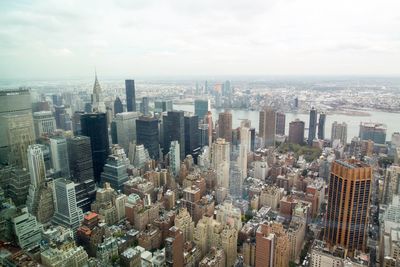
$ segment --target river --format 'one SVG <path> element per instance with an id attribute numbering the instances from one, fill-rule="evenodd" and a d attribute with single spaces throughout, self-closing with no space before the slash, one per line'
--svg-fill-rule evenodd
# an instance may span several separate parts
<path id="1" fill-rule="evenodd" d="M 359 136 L 359 128 L 360 122 L 377 122 L 386 124 L 387 130 L 386 140 L 390 140 L 393 133 L 396 132 L 400 132 L 400 113 L 394 113 L 378 111 L 365 111 L 371 115 L 369 116 L 363 116 L 340 114 L 329 114 L 326 116 L 325 135 L 326 138 L 330 138 L 331 134 L 331 126 L 334 121 L 342 122 L 346 122 L 348 126 L 348 130 L 347 134 L 349 143 L 354 136 Z M 252 127 L 256 128 L 258 132 L 259 122 L 259 111 L 255 111 L 234 109 L 235 110 L 231 110 L 232 114 L 233 126 L 235 128 L 239 126 L 241 119 L 250 119 Z M 309 120 L 309 115 L 301 113 L 286 113 L 285 135 L 288 134 L 289 123 L 297 118 L 305 122 L 305 127 L 308 128 Z M 174 109 L 183 111 L 194 112 L 194 105 L 180 105 L 174 104 Z M 212 109 L 213 120 L 216 121 L 220 112 L 225 111 L 222 109 Z M 307 129 L 306 131 L 305 138 L 307 135 Z"/>

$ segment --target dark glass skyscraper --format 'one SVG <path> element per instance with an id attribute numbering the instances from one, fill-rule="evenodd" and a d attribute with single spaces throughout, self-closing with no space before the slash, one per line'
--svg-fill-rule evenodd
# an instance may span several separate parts
<path id="1" fill-rule="evenodd" d="M 136 136 L 138 145 L 143 144 L 148 151 L 149 155 L 152 159 L 159 159 L 159 132 L 158 123 L 159 125 L 158 119 L 149 117 L 141 117 L 136 120 Z"/>
<path id="2" fill-rule="evenodd" d="M 318 127 L 318 139 L 322 140 L 325 139 L 325 129 L 326 115 L 325 113 L 321 113 L 319 116 Z"/>
<path id="3" fill-rule="evenodd" d="M 199 151 L 199 127 L 198 129 L 199 123 L 199 117 L 195 115 L 189 115 L 184 117 L 185 131 L 185 155 L 189 155 L 190 154 L 195 158 L 197 158 L 197 154 L 193 153 Z"/>
<path id="4" fill-rule="evenodd" d="M 277 112 L 276 115 L 276 134 L 279 135 L 285 135 L 285 120 L 286 116 L 285 113 L 279 112 Z"/>
<path id="5" fill-rule="evenodd" d="M 205 100 L 197 99 L 194 103 L 195 113 L 201 121 L 205 119 L 203 118 L 206 116 L 209 109 L 209 100 Z"/>
<path id="6" fill-rule="evenodd" d="M 93 169 L 92 152 L 90 138 L 85 136 L 75 136 L 67 140 L 69 164 L 71 179 L 75 184 L 75 189 L 77 201 L 77 206 L 81 208 L 84 211 L 90 211 L 90 205 L 95 197 L 95 187 Z"/>
<path id="7" fill-rule="evenodd" d="M 117 113 L 122 113 L 123 111 L 123 106 L 122 102 L 119 97 L 117 97 L 114 102 L 114 115 L 119 114 Z"/>
<path id="8" fill-rule="evenodd" d="M 313 106 L 312 109 L 310 111 L 309 123 L 308 140 L 308 145 L 310 145 L 311 146 L 316 136 L 317 124 L 317 111 Z"/>
<path id="9" fill-rule="evenodd" d="M 185 157 L 185 145 L 184 122 L 184 111 L 169 111 L 166 116 L 163 116 L 163 133 L 164 137 L 163 152 L 164 155 L 168 153 L 170 149 L 170 145 L 171 141 L 178 141 L 180 146 L 180 157 L 182 161 Z"/>
<path id="10" fill-rule="evenodd" d="M 135 89 L 135 85 L 134 80 L 125 80 L 126 93 L 127 111 L 129 112 L 136 111 L 136 106 Z"/>
<path id="11" fill-rule="evenodd" d="M 109 152 L 109 143 L 107 123 L 106 113 L 89 113 L 81 116 L 81 121 L 82 135 L 90 137 L 92 153 L 93 166 L 95 181 L 98 182 L 100 181 L 100 175 L 103 170 L 103 167 L 107 159 Z"/>

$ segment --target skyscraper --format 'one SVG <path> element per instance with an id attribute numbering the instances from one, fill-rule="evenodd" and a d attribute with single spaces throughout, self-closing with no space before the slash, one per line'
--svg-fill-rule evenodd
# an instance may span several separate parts
<path id="1" fill-rule="evenodd" d="M 8 157 L 8 161 L 10 165 L 17 166 L 21 168 L 27 168 L 28 166 L 26 155 L 26 152 L 29 145 L 33 144 L 35 140 L 35 136 L 32 117 L 31 114 L 20 114 L 18 115 L 4 115 L 3 120 L 6 120 L 6 124 L 5 128 L 7 129 L 8 149 L 9 153 L 7 153 Z"/>
<path id="2" fill-rule="evenodd" d="M 308 145 L 310 145 L 310 147 L 313 143 L 313 141 L 316 137 L 317 121 L 317 111 L 313 106 L 311 110 L 310 109 L 309 123 L 308 140 Z"/>
<path id="3" fill-rule="evenodd" d="M 116 115 L 115 120 L 117 136 L 117 141 L 120 146 L 125 150 L 125 154 L 129 152 L 129 144 L 132 143 L 136 142 L 136 121 L 139 117 L 139 113 L 137 112 L 124 112 Z"/>
<path id="4" fill-rule="evenodd" d="M 318 139 L 323 140 L 325 139 L 325 130 L 326 114 L 324 113 L 320 113 L 319 117 L 318 126 Z"/>
<path id="5" fill-rule="evenodd" d="M 127 111 L 130 112 L 136 112 L 136 105 L 135 88 L 135 84 L 134 80 L 125 80 L 126 97 L 127 107 Z"/>
<path id="6" fill-rule="evenodd" d="M 59 178 L 54 181 L 55 210 L 55 213 L 52 221 L 55 224 L 64 226 L 68 228 L 75 230 L 80 226 L 80 223 L 83 219 L 83 213 L 81 209 L 77 207 L 76 194 L 75 190 L 75 186 L 73 182 L 64 178 Z"/>
<path id="7" fill-rule="evenodd" d="M 361 124 L 360 122 L 360 127 L 359 136 L 361 140 L 372 140 L 374 143 L 383 144 L 386 142 L 386 132 L 387 128 L 385 124 L 379 123 L 374 123 L 362 122 Z"/>
<path id="8" fill-rule="evenodd" d="M 304 134 L 305 124 L 304 122 L 299 120 L 300 119 L 296 119 L 296 120 L 289 123 L 289 132 L 288 141 L 289 143 L 298 144 L 302 145 L 304 142 Z"/>
<path id="9" fill-rule="evenodd" d="M 189 154 L 193 156 L 193 158 L 197 158 L 197 154 L 199 151 L 199 128 L 198 130 L 199 122 L 199 117 L 196 115 L 194 115 L 189 114 L 184 116 L 185 132 L 185 156 L 189 155 Z"/>
<path id="10" fill-rule="evenodd" d="M 113 189 L 122 191 L 123 187 L 123 183 L 124 183 L 128 181 L 128 174 L 126 168 L 126 162 L 121 158 L 116 155 L 109 155 L 108 158 L 104 167 L 104 170 L 101 175 L 101 182 L 102 184 L 107 183 L 109 183 Z"/>
<path id="11" fill-rule="evenodd" d="M 166 116 L 163 116 L 163 122 L 164 146 L 163 151 L 164 155 L 168 153 L 170 148 L 171 141 L 178 141 L 180 146 L 180 158 L 182 161 L 185 157 L 185 135 L 184 128 L 185 130 L 184 123 L 184 111 L 169 111 Z"/>
<path id="12" fill-rule="evenodd" d="M 159 152 L 160 148 L 159 143 L 159 123 L 158 119 L 151 117 L 146 117 L 142 116 L 136 120 L 136 144 L 143 144 L 148 151 L 151 158 L 157 160 L 159 159 Z"/>
<path id="13" fill-rule="evenodd" d="M 155 101 L 154 103 L 155 107 L 154 111 L 161 113 L 159 112 L 172 111 L 173 109 L 173 104 L 172 100 L 163 100 L 161 101 Z"/>
<path id="14" fill-rule="evenodd" d="M 91 103 L 92 105 L 92 110 L 96 112 L 106 112 L 106 108 L 102 98 L 102 90 L 100 84 L 98 80 L 97 73 L 95 73 L 95 80 L 93 88 L 92 99 Z"/>
<path id="15" fill-rule="evenodd" d="M 9 143 L 10 141 L 8 137 L 8 120 L 6 116 L 11 115 L 26 115 L 32 117 L 32 111 L 31 98 L 29 89 L 18 89 L 16 90 L 1 90 L 0 93 L 0 162 L 8 162 L 9 158 Z M 26 153 L 26 147 L 24 152 Z M 32 125 L 33 128 L 33 122 Z"/>
<path id="16" fill-rule="evenodd" d="M 347 142 L 347 125 L 345 122 L 341 123 L 339 123 L 336 121 L 332 124 L 331 133 L 331 139 L 332 143 L 334 140 L 340 140 L 342 144 L 346 144 Z"/>
<path id="17" fill-rule="evenodd" d="M 66 127 L 66 123 L 67 115 L 66 113 L 65 106 L 63 105 L 59 106 L 54 106 L 54 110 L 55 110 L 54 114 L 55 114 L 56 125 L 57 129 L 65 129 Z"/>
<path id="18" fill-rule="evenodd" d="M 58 138 L 50 138 L 50 146 L 53 169 L 57 172 L 59 172 L 60 176 L 68 179 L 70 176 L 68 157 L 67 143 L 66 139 L 61 137 L 56 137 Z"/>
<path id="19" fill-rule="evenodd" d="M 85 136 L 74 136 L 74 137 L 67 139 L 69 159 L 69 163 L 71 179 L 74 181 L 76 188 L 75 187 L 77 202 L 77 206 L 85 212 L 90 210 L 90 203 L 94 200 L 95 195 L 95 186 L 93 168 L 92 154 L 90 138 Z"/>
<path id="20" fill-rule="evenodd" d="M 194 103 L 195 113 L 195 115 L 197 115 L 200 121 L 204 121 L 205 117 L 210 109 L 210 101 L 207 99 L 196 99 Z"/>
<path id="21" fill-rule="evenodd" d="M 49 134 L 55 131 L 56 127 L 56 122 L 54 117 L 51 111 L 40 111 L 38 112 L 34 112 L 33 115 L 33 119 L 36 138 L 38 138 L 45 134 Z"/>
<path id="22" fill-rule="evenodd" d="M 179 174 L 180 170 L 180 162 L 181 164 L 180 155 L 180 147 L 179 142 L 175 140 L 176 141 L 171 141 L 169 156 L 169 164 L 172 172 L 175 176 Z"/>
<path id="23" fill-rule="evenodd" d="M 114 115 L 119 114 L 117 113 L 122 113 L 123 111 L 123 105 L 121 99 L 118 97 L 117 97 L 114 102 Z"/>
<path id="24" fill-rule="evenodd" d="M 279 135 L 285 135 L 285 121 L 286 117 L 285 113 L 281 112 L 277 112 L 276 115 L 276 134 Z"/>
<path id="25" fill-rule="evenodd" d="M 345 161 L 337 160 L 332 163 L 331 172 L 329 183 L 328 202 L 326 216 L 326 223 L 324 239 L 331 247 L 339 245 L 346 249 L 351 253 L 355 250 L 365 250 L 367 242 L 367 236 L 370 198 L 372 175 L 372 170 L 371 166 L 356 160 L 349 160 Z"/>
<path id="26" fill-rule="evenodd" d="M 28 211 L 36 217 L 39 222 L 44 223 L 49 222 L 54 212 L 53 196 L 53 192 L 50 184 L 47 183 L 46 178 L 46 173 L 45 166 L 42 149 L 41 149 L 40 145 L 30 145 L 27 151 L 27 154 L 29 169 L 31 180 L 27 202 Z"/>
<path id="27" fill-rule="evenodd" d="M 217 176 L 217 187 L 223 187 L 229 190 L 229 179 L 230 157 L 230 143 L 225 141 L 227 140 L 222 138 L 218 138 L 212 145 L 212 158 L 211 162 L 214 170 L 216 170 Z"/>
<path id="28" fill-rule="evenodd" d="M 247 161 L 248 157 L 247 156 L 249 152 L 250 134 L 249 128 L 242 122 L 242 124 L 240 128 L 240 144 L 238 162 L 239 167 L 242 172 L 242 176 L 241 178 L 243 179 L 247 177 Z"/>
<path id="29" fill-rule="evenodd" d="M 107 125 L 106 114 L 104 113 L 92 113 L 88 114 L 85 114 L 81 116 L 82 135 L 90 137 L 90 141 L 91 145 L 94 175 L 95 181 L 98 182 L 100 181 L 100 175 L 103 170 L 103 167 L 105 163 L 109 153 L 109 142 Z"/>
<path id="30" fill-rule="evenodd" d="M 146 116 L 149 115 L 149 99 L 148 97 L 144 97 L 142 98 L 141 109 L 141 113 Z"/>
<path id="31" fill-rule="evenodd" d="M 259 120 L 259 136 L 262 137 L 263 141 L 265 147 L 275 146 L 276 123 L 276 113 L 274 109 L 270 108 L 264 108 L 266 109 L 260 111 Z"/>
<path id="32" fill-rule="evenodd" d="M 219 113 L 218 127 L 219 131 L 219 138 L 221 138 L 225 139 L 226 142 L 232 142 L 232 113 L 228 111 L 224 111 L 226 112 Z"/>

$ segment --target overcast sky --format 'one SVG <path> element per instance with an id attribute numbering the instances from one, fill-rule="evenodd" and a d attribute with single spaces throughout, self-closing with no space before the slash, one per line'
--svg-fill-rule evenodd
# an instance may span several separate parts
<path id="1" fill-rule="evenodd" d="M 153 76 L 162 75 L 340 75 L 400 75 L 400 0 L 216 0 L 71 0 L 66 1 L 52 0 L 34 1 L 0 0 L 0 78 L 55 78 L 92 75 L 96 65 L 99 75 L 108 76 L 128 75 L 132 77 L 147 75 Z"/>

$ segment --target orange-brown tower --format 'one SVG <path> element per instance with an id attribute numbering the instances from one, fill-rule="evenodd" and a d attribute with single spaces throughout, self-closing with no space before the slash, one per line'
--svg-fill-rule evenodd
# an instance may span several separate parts
<path id="1" fill-rule="evenodd" d="M 332 165 L 329 185 L 328 202 L 326 216 L 326 226 L 324 239 L 331 247 L 337 245 L 341 246 L 346 249 L 351 253 L 355 250 L 365 250 L 366 246 L 370 200 L 371 185 L 372 179 L 372 167 L 366 164 L 356 160 L 345 160 L 347 161 L 336 160 Z"/>

